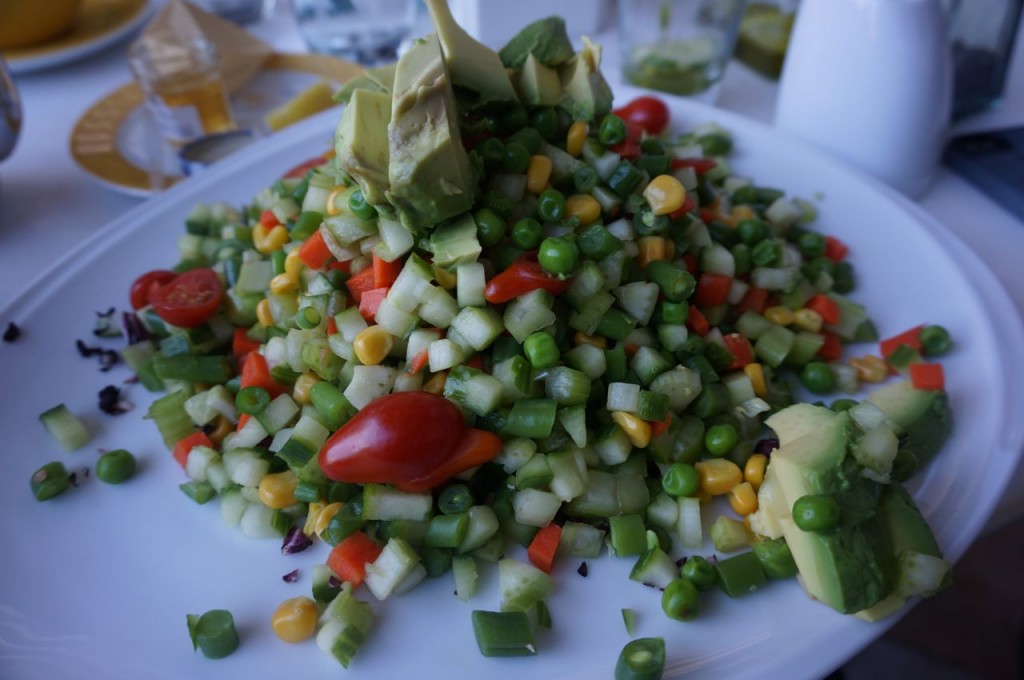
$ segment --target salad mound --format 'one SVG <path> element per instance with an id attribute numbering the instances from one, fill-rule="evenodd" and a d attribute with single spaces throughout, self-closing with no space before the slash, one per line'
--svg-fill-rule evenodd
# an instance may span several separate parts
<path id="1" fill-rule="evenodd" d="M 181 489 L 199 504 L 218 497 L 224 523 L 254 538 L 283 537 L 289 552 L 323 539 L 333 550 L 314 574 L 311 596 L 278 607 L 273 626 L 287 640 L 310 637 L 347 668 L 372 629 L 376 617 L 361 591 L 383 601 L 432 578 L 453 578 L 457 597 L 472 604 L 480 570 L 496 563 L 502 600 L 473 608 L 472 621 L 482 655 L 536 655 L 538 634 L 550 621 L 551 572 L 603 554 L 636 561 L 630 578 L 658 590 L 668 618 L 692 621 L 715 587 L 736 598 L 776 580 L 797 577 L 812 596 L 839 611 L 874 620 L 948 584 L 950 568 L 903 483 L 937 453 L 952 424 L 938 357 L 952 346 L 941 326 L 918 326 L 882 342 L 879 353 L 843 360 L 844 345 L 879 339 L 865 308 L 849 297 L 857 281 L 845 244 L 816 230 L 814 204 L 732 173 L 732 135 L 713 123 L 676 131 L 663 101 L 644 96 L 613 111 L 611 92 L 600 72 L 601 48 L 588 40 L 576 52 L 556 16 L 529 25 L 496 54 L 456 26 L 443 0 L 428 0 L 438 33 L 416 43 L 395 65 L 370 70 L 347 85 L 334 150 L 290 171 L 243 207 L 198 205 L 187 218 L 174 270 L 150 272 L 136 280 L 131 299 L 144 332 L 123 354 L 145 387 L 164 393 L 148 413 L 189 479 Z M 622 674 L 665 663 L 664 641 L 643 638 L 622 652 Z M 800 404 L 796 394 L 850 395 L 887 380 L 867 398 Z M 68 428 L 68 412 L 43 419 L 59 438 Z"/>

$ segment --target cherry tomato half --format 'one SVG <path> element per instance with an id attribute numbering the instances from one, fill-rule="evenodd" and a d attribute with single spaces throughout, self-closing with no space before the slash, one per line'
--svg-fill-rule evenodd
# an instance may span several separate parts
<path id="1" fill-rule="evenodd" d="M 179 275 L 170 282 L 162 286 L 151 295 L 150 302 L 159 317 L 171 325 L 190 328 L 201 325 L 216 311 L 223 297 L 224 289 L 216 272 L 208 268 L 196 268 Z"/>
<path id="2" fill-rule="evenodd" d="M 285 178 L 301 178 L 305 176 L 306 172 L 310 169 L 318 167 L 326 162 L 325 156 L 317 156 L 291 168 L 282 176 Z"/>
<path id="3" fill-rule="evenodd" d="M 614 113 L 628 123 L 633 123 L 641 126 L 649 134 L 658 135 L 668 126 L 670 114 L 667 105 L 659 99 L 649 96 L 641 96 L 631 101 L 621 108 L 615 110 Z"/>
<path id="4" fill-rule="evenodd" d="M 130 290 L 130 302 L 134 310 L 140 309 L 148 304 L 156 291 L 162 286 L 175 279 L 179 275 L 175 272 L 167 270 L 153 270 L 138 277 L 133 283 Z"/>

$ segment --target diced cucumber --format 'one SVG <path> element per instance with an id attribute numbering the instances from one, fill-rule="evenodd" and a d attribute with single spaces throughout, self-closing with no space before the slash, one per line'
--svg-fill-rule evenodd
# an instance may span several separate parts
<path id="1" fill-rule="evenodd" d="M 509 558 L 498 561 L 499 575 L 499 588 L 501 595 L 501 602 L 500 609 L 504 612 L 519 611 L 526 612 L 535 604 L 549 596 L 553 589 L 553 580 L 549 575 L 534 566 Z"/>
<path id="2" fill-rule="evenodd" d="M 391 487 L 378 484 L 366 484 L 363 491 L 363 503 L 362 518 L 368 520 L 416 520 L 421 521 L 429 519 L 432 507 L 432 497 L 429 493 L 423 494 L 407 493 Z"/>
<path id="3" fill-rule="evenodd" d="M 407 542 L 400 538 L 390 538 L 379 556 L 373 563 L 367 564 L 365 582 L 369 590 L 380 600 L 386 599 L 399 585 L 405 578 L 411 574 L 419 563 L 419 557 Z"/>
<path id="4" fill-rule="evenodd" d="M 39 415 L 39 420 L 50 434 L 65 451 L 74 451 L 86 445 L 91 438 L 83 422 L 76 416 L 63 403 L 51 408 Z"/>
<path id="5" fill-rule="evenodd" d="M 456 597 L 462 601 L 467 601 L 472 598 L 476 591 L 478 582 L 478 574 L 476 561 L 473 557 L 466 555 L 457 555 L 452 558 L 452 569 L 454 580 Z"/>

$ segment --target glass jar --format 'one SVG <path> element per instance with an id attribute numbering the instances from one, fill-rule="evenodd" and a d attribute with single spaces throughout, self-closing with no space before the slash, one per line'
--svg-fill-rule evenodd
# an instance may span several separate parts
<path id="1" fill-rule="evenodd" d="M 781 73 L 795 16 L 801 0 L 752 0 L 748 4 L 740 25 L 734 57 L 753 70 L 770 79 L 778 79 Z"/>

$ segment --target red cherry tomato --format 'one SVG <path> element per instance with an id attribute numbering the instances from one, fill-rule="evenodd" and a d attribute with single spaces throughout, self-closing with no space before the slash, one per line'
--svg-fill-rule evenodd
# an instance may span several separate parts
<path id="1" fill-rule="evenodd" d="M 317 156 L 291 168 L 282 176 L 285 178 L 301 178 L 305 176 L 306 172 L 310 169 L 315 168 L 327 162 L 324 156 Z"/>
<path id="2" fill-rule="evenodd" d="M 150 302 L 159 317 L 171 325 L 190 328 L 201 325 L 216 311 L 223 297 L 224 291 L 218 275 L 210 268 L 198 268 L 187 271 L 161 287 L 151 295 Z"/>
<path id="3" fill-rule="evenodd" d="M 670 116 L 668 107 L 659 99 L 649 96 L 643 96 L 635 99 L 620 108 L 615 110 L 614 113 L 628 123 L 633 123 L 641 126 L 647 133 L 655 135 L 660 134 L 668 124 Z"/>
<path id="4" fill-rule="evenodd" d="M 466 427 L 462 415 L 455 404 L 441 396 L 426 392 L 400 392 L 381 397 L 369 403 L 326 442 L 319 454 L 320 467 L 331 480 L 357 483 L 389 483 L 404 491 L 418 493 L 431 489 L 458 473 L 493 459 L 501 450 L 501 440 L 492 433 Z"/>
<path id="5" fill-rule="evenodd" d="M 149 304 L 151 298 L 156 291 L 162 286 L 175 279 L 179 275 L 175 272 L 167 270 L 153 270 L 142 275 L 135 280 L 132 285 L 130 291 L 130 301 L 133 309 L 137 310 Z"/>
<path id="6" fill-rule="evenodd" d="M 514 298 L 532 291 L 543 288 L 554 295 L 559 295 L 565 291 L 570 284 L 570 279 L 560 279 L 547 274 L 536 261 L 536 253 L 531 253 L 523 256 L 502 272 L 493 277 L 486 285 L 484 293 L 485 299 L 492 304 L 498 304 L 510 301 Z"/>

